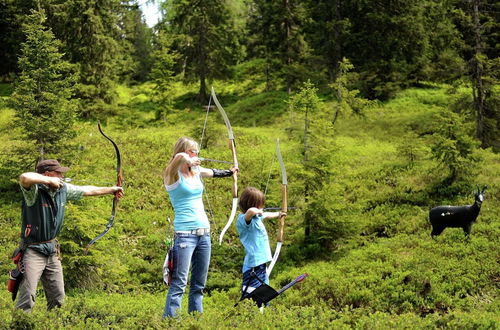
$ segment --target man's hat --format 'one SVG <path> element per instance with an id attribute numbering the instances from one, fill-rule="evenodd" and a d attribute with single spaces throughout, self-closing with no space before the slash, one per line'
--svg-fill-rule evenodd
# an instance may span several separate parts
<path id="1" fill-rule="evenodd" d="M 50 159 L 48 160 L 43 160 L 38 162 L 36 168 L 37 173 L 43 174 L 47 171 L 67 172 L 70 169 L 67 167 L 62 167 L 58 161 L 54 159 Z"/>

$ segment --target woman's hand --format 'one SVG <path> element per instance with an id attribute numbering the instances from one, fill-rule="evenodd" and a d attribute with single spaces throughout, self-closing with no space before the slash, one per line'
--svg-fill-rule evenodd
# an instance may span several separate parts
<path id="1" fill-rule="evenodd" d="M 190 166 L 191 167 L 196 166 L 200 166 L 201 164 L 201 160 L 196 156 L 192 157 L 191 156 L 187 162 L 189 167 Z"/>

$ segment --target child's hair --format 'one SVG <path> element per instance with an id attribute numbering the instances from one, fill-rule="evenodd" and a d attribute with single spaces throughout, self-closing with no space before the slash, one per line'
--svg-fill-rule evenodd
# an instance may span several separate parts
<path id="1" fill-rule="evenodd" d="M 240 209 L 244 214 L 250 207 L 256 207 L 260 208 L 264 206 L 265 202 L 265 197 L 263 193 L 259 189 L 252 187 L 247 187 L 242 191 L 239 201 L 239 205 Z"/>

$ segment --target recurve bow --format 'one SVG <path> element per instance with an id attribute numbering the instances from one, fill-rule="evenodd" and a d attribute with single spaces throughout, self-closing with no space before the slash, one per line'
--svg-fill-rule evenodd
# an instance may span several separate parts
<path id="1" fill-rule="evenodd" d="M 235 140 L 231 125 L 228 117 L 216 96 L 214 88 L 212 86 L 211 93 L 212 98 L 223 118 L 228 131 L 229 146 L 232 152 L 233 160 L 233 166 L 238 168 L 238 163 L 236 151 L 236 147 Z M 237 210 L 238 202 L 237 177 L 237 172 L 234 172 L 232 178 L 233 176 L 232 197 L 232 209 L 228 220 L 219 237 L 219 245 L 221 245 L 224 235 L 229 228 L 235 216 Z"/>
<path id="2" fill-rule="evenodd" d="M 117 190 L 114 195 L 112 206 L 111 215 L 109 219 L 105 229 L 96 237 L 90 241 L 86 247 L 87 252 L 91 245 L 92 245 L 98 240 L 104 236 L 110 229 L 113 226 L 116 213 L 116 210 L 120 196 L 120 194 Z M 116 156 L 116 167 L 117 179 L 116 186 L 122 187 L 123 178 L 121 164 L 121 155 L 118 147 L 116 143 L 109 137 L 103 132 L 99 121 L 98 126 L 99 131 L 105 138 L 111 142 L 115 150 Z"/>
<path id="3" fill-rule="evenodd" d="M 280 253 L 283 242 L 284 228 L 286 214 L 288 211 L 288 190 L 287 175 L 286 170 L 280 149 L 279 139 L 277 139 L 276 146 L 276 153 L 277 157 L 280 167 L 282 183 L 282 200 L 281 211 L 285 213 L 281 215 L 279 219 L 280 224 L 277 239 L 277 243 L 274 255 L 270 264 L 266 271 L 268 279 L 276 263 Z"/>

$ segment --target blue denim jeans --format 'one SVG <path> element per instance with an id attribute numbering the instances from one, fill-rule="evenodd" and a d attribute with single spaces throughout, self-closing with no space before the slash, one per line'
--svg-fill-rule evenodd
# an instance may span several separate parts
<path id="1" fill-rule="evenodd" d="M 262 285 L 262 282 L 269 284 L 269 279 L 266 272 L 266 265 L 265 263 L 258 266 L 252 268 L 248 270 L 243 273 L 243 280 L 241 289 L 243 297 L 249 294 L 254 290 Z"/>
<path id="2" fill-rule="evenodd" d="M 197 312 L 202 313 L 203 309 L 202 305 L 203 293 L 207 277 L 210 260 L 211 250 L 211 245 L 210 234 L 199 236 L 192 234 L 183 234 L 175 233 L 173 252 L 174 267 L 172 275 L 172 281 L 166 297 L 166 305 L 164 311 L 163 317 L 174 317 L 180 315 L 183 294 L 187 285 L 189 269 L 191 266 L 191 274 L 189 295 L 188 308 L 188 313 Z"/>

